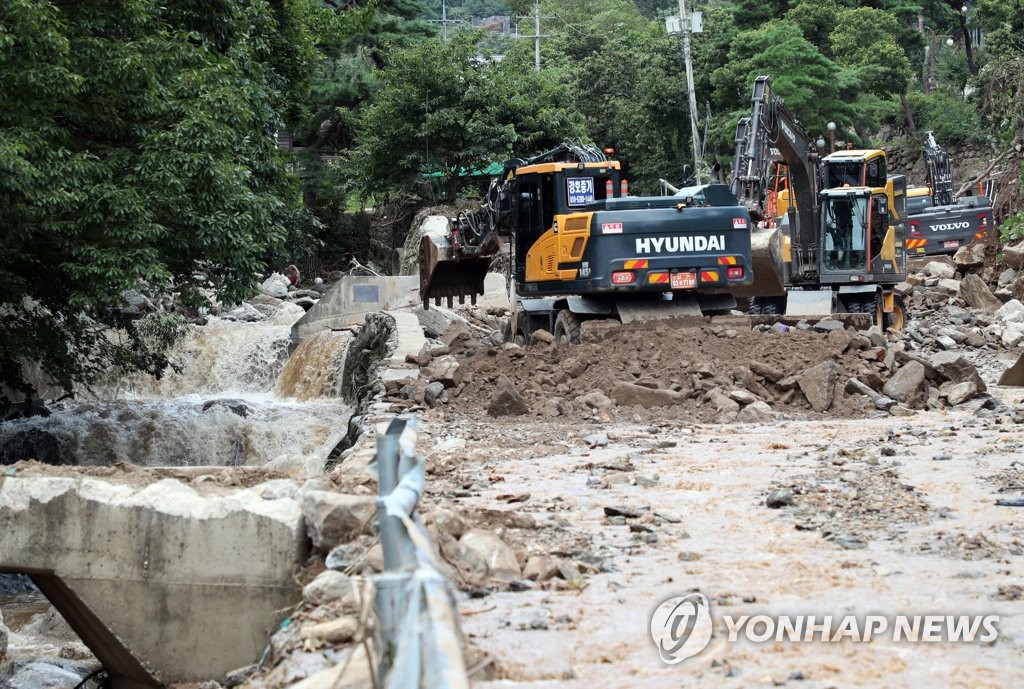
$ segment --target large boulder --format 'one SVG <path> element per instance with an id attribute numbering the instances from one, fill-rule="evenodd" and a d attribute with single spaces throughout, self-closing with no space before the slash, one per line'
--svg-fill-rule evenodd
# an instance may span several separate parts
<path id="1" fill-rule="evenodd" d="M 992 311 L 998 309 L 1002 306 L 1002 302 L 996 298 L 988 286 L 981 278 L 976 275 L 966 275 L 960 283 L 960 296 L 972 307 Z"/>
<path id="2" fill-rule="evenodd" d="M 935 369 L 944 381 L 950 381 L 954 383 L 972 382 L 976 387 L 978 392 L 985 392 L 987 387 L 974 365 L 962 355 L 950 352 L 942 352 L 932 356 L 929 360 L 931 367 Z"/>
<path id="3" fill-rule="evenodd" d="M 495 383 L 493 392 L 487 407 L 487 413 L 493 417 L 522 415 L 529 411 L 529 407 L 509 377 L 501 373 Z"/>
<path id="4" fill-rule="evenodd" d="M 611 393 L 611 398 L 619 405 L 636 405 L 646 407 L 670 406 L 678 402 L 681 398 L 681 394 L 665 389 L 655 389 L 623 381 L 614 383 Z"/>
<path id="5" fill-rule="evenodd" d="M 924 272 L 930 277 L 941 279 L 951 279 L 955 276 L 955 271 L 954 267 L 943 262 L 935 261 L 931 261 L 925 267 Z"/>
<path id="6" fill-rule="evenodd" d="M 371 496 L 357 495 L 319 490 L 304 491 L 302 498 L 302 509 L 310 538 L 318 551 L 326 553 L 332 550 L 335 546 L 352 541 L 359 535 L 370 531 L 370 524 L 376 512 L 375 498 Z"/>
<path id="7" fill-rule="evenodd" d="M 976 241 L 960 247 L 954 255 L 954 261 L 959 269 L 981 266 L 984 262 L 986 250 L 986 244 Z"/>
<path id="8" fill-rule="evenodd" d="M 259 288 L 260 292 L 268 296 L 274 297 L 279 299 L 287 297 L 292 285 L 288 277 L 275 272 L 262 283 Z"/>
<path id="9" fill-rule="evenodd" d="M 482 529 L 473 529 L 463 534 L 459 541 L 459 560 L 457 564 L 458 569 L 472 581 L 481 582 L 493 579 L 504 580 L 518 579 L 522 574 L 514 552 L 494 532 Z"/>
<path id="10" fill-rule="evenodd" d="M 928 387 L 926 379 L 926 370 L 924 365 L 917 361 L 911 360 L 901 367 L 883 387 L 883 391 L 885 395 L 912 408 L 921 408 L 928 399 Z"/>
<path id="11" fill-rule="evenodd" d="M 833 361 L 829 360 L 822 363 L 805 372 L 798 377 L 797 382 L 801 390 L 810 403 L 814 411 L 821 412 L 828 410 L 832 405 L 834 400 L 836 384 L 838 379 L 838 365 Z"/>
<path id="12" fill-rule="evenodd" d="M 1011 268 L 1018 270 L 1024 269 L 1024 240 L 1016 244 L 1005 246 L 1003 250 L 1003 261 Z"/>

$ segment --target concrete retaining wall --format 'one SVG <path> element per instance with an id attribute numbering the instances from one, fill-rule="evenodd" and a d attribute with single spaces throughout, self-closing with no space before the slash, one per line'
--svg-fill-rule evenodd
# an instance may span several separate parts
<path id="1" fill-rule="evenodd" d="M 265 499 L 254 489 L 203 495 L 178 480 L 165 479 L 141 488 L 89 478 L 32 477 L 0 479 L 0 571 L 28 572 L 115 679 L 115 686 L 132 687 L 210 679 L 258 660 L 275 626 L 302 597 L 293 575 L 307 552 L 307 538 L 299 505 L 291 498 Z"/>

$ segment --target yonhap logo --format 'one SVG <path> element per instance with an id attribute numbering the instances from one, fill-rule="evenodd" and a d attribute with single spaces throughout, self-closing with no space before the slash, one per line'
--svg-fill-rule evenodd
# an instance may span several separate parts
<path id="1" fill-rule="evenodd" d="M 668 599 L 661 603 L 653 613 L 650 622 L 650 633 L 663 662 L 670 665 L 676 664 L 701 652 L 709 644 L 712 634 L 712 621 L 708 600 L 702 593 L 692 593 L 685 596 L 679 596 Z"/>

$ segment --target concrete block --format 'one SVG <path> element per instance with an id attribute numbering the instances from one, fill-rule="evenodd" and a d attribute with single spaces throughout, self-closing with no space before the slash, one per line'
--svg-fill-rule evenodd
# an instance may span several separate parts
<path id="1" fill-rule="evenodd" d="M 267 499 L 255 491 L 211 488 L 204 494 L 173 478 L 142 486 L 78 477 L 29 476 L 0 478 L 0 571 L 28 573 L 112 675 L 115 687 L 140 687 L 219 678 L 232 669 L 257 661 L 282 615 L 302 598 L 294 576 L 308 549 L 306 532 L 298 502 L 291 498 Z"/>
<path id="2" fill-rule="evenodd" d="M 419 303 L 419 276 L 346 276 L 330 288 L 317 303 L 292 327 L 291 338 L 295 344 L 324 329 L 349 327 L 362 324 L 367 314 L 377 311 L 414 307 Z"/>

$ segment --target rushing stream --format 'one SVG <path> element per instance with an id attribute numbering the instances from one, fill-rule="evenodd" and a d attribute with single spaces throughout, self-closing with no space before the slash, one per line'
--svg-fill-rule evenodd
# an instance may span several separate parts
<path id="1" fill-rule="evenodd" d="M 289 355 L 291 326 L 305 311 L 285 302 L 272 318 L 252 324 L 211 318 L 207 325 L 196 328 L 172 354 L 177 369 L 159 379 L 139 376 L 113 382 L 75 400 L 50 405 L 51 415 L 0 423 L 0 446 L 9 457 L 32 456 L 51 463 L 83 465 L 107 465 L 118 462 L 149 466 L 258 466 L 279 459 L 299 461 L 304 467 L 321 464 L 346 433 L 352 410 L 340 399 L 341 378 L 350 332 L 325 332 L 305 340 Z M 45 661 L 44 674 L 68 671 L 83 676 L 96 662 L 26 577 L 0 574 L 0 611 L 11 632 L 6 657 L 0 648 L 0 686 L 7 686 L 3 676 L 33 661 Z M 29 683 L 50 682 L 52 678 L 32 677 Z"/>
<path id="2" fill-rule="evenodd" d="M 209 324 L 197 328 L 172 356 L 180 372 L 171 371 L 162 378 L 133 377 L 93 391 L 96 396 L 52 405 L 50 415 L 0 424 L 0 445 L 16 445 L 33 449 L 47 462 L 98 466 L 121 462 L 150 466 L 204 466 L 261 465 L 280 456 L 325 457 L 345 434 L 351 410 L 338 398 L 348 333 L 325 332 L 304 342 L 288 357 L 290 326 L 304 311 L 287 303 L 271 320 L 255 323 L 242 323 L 211 319 Z"/>

